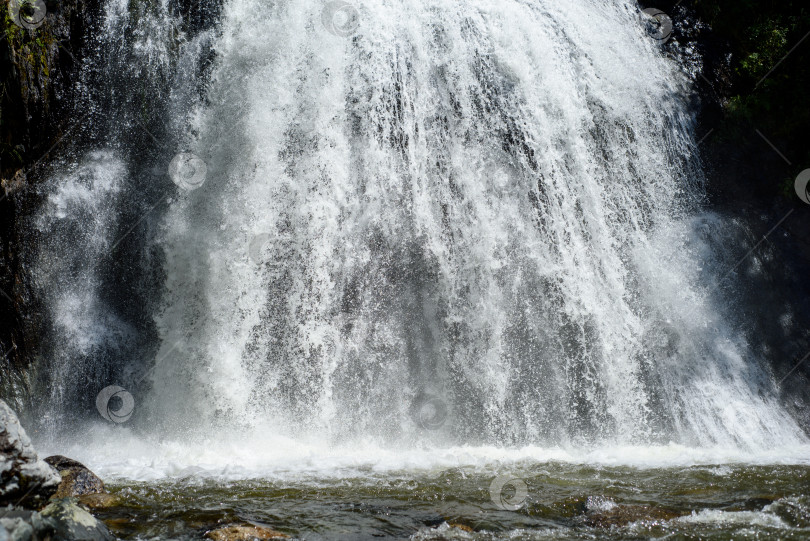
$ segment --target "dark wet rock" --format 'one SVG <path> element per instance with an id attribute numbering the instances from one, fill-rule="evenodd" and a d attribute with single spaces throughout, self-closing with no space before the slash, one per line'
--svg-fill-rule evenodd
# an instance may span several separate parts
<path id="1" fill-rule="evenodd" d="M 44 520 L 39 513 L 30 510 L 16 509 L 10 507 L 6 509 L 0 509 L 0 540 L 28 541 L 35 539 L 50 539 L 55 531 L 51 524 Z"/>
<path id="2" fill-rule="evenodd" d="M 55 492 L 60 481 L 60 475 L 49 465 L 38 457 L 27 434 L 20 424 L 15 412 L 9 408 L 5 402 L 0 399 L 0 505 L 10 504 L 28 506 L 34 506 L 44 502 Z"/>
<path id="3" fill-rule="evenodd" d="M 0 175 L 8 179 L 15 169 L 41 157 L 64 129 L 64 114 L 69 111 L 82 89 L 74 85 L 80 73 L 81 61 L 93 27 L 93 20 L 103 5 L 95 0 L 62 0 L 55 2 L 48 0 L 46 14 L 42 25 L 26 31 L 8 18 L 2 22 L 5 40 L 0 40 L 0 69 L 4 76 L 4 91 L 0 99 L 0 135 L 2 142 L 0 146 Z M 3 11 L 9 11 L 4 4 Z"/>
<path id="4" fill-rule="evenodd" d="M 54 501 L 40 512 L 10 508 L 0 512 L 0 540 L 4 541 L 4 534 L 9 540 L 20 541 L 111 541 L 115 539 L 106 527 L 74 502 L 68 499 Z"/>
<path id="5" fill-rule="evenodd" d="M 289 538 L 286 534 L 269 529 L 252 525 L 230 525 L 205 532 L 205 537 L 214 541 L 246 541 L 280 539 Z"/>
<path id="6" fill-rule="evenodd" d="M 93 30 L 104 3 L 94 0 L 45 0 L 47 14 L 43 25 L 36 29 L 25 30 L 12 22 L 7 1 L 0 6 L 0 25 L 4 33 L 0 36 L 0 71 L 2 78 L 0 97 L 0 247 L 0 290 L 0 348 L 7 353 L 0 383 L 0 394 L 19 410 L 31 395 L 31 384 L 37 371 L 34 361 L 43 357 L 41 341 L 45 323 L 33 294 L 31 282 L 23 264 L 25 223 L 42 199 L 36 188 L 47 170 L 48 160 L 73 139 L 65 136 L 72 127 L 73 111 L 85 90 L 78 82 L 84 61 L 83 53 L 93 49 L 86 46 L 94 42 Z"/>
<path id="7" fill-rule="evenodd" d="M 766 506 L 763 511 L 776 515 L 786 523 L 793 527 L 806 529 L 810 528 L 810 496 L 793 496 L 785 498 L 781 498 Z"/>
<path id="8" fill-rule="evenodd" d="M 27 178 L 24 170 L 20 169 L 9 179 L 4 178 L 0 180 L 0 185 L 3 191 L 3 195 L 10 195 L 22 189 L 26 186 Z"/>
<path id="9" fill-rule="evenodd" d="M 61 481 L 54 496 L 56 498 L 60 498 L 107 493 L 103 481 L 90 470 L 78 461 L 59 455 L 45 458 L 46 462 L 58 471 L 61 477 Z"/>

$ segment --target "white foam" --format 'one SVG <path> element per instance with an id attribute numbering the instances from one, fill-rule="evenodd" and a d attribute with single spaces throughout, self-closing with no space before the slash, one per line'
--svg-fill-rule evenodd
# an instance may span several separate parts
<path id="1" fill-rule="evenodd" d="M 494 474 L 503 469 L 522 469 L 536 464 L 553 462 L 648 469 L 723 464 L 810 464 L 810 446 L 776 449 L 765 452 L 746 453 L 734 448 L 691 448 L 675 444 L 656 446 L 623 446 L 588 450 L 538 447 L 507 448 L 491 446 L 458 446 L 443 448 L 387 448 L 364 442 L 339 446 L 329 446 L 316 442 L 308 442 L 280 436 L 233 434 L 212 440 L 180 441 L 170 439 L 142 438 L 121 427 L 96 426 L 86 436 L 87 440 L 80 445 L 73 443 L 42 442 L 40 446 L 50 454 L 64 454 L 85 463 L 103 478 L 140 481 L 187 478 L 229 480 L 260 478 L 275 479 L 319 480 L 341 478 L 370 478 L 394 475 L 430 475 L 454 468 L 468 468 L 472 471 Z"/>
<path id="2" fill-rule="evenodd" d="M 729 327 L 701 281 L 700 267 L 716 265 L 711 254 L 701 253 L 689 219 L 701 194 L 701 172 L 682 161 L 696 152 L 683 75 L 646 34 L 634 1 L 541 2 L 356 2 L 359 26 L 350 38 L 334 36 L 322 23 L 323 2 L 311 0 L 261 6 L 252 0 L 231 0 L 225 4 L 207 102 L 194 115 L 192 150 L 206 159 L 210 178 L 203 187 L 176 200 L 164 217 L 165 293 L 156 321 L 162 343 L 150 393 L 144 402 L 158 430 L 173 432 L 195 424 L 202 433 L 226 415 L 256 427 L 270 418 L 303 437 L 335 439 L 422 437 L 408 418 L 411 399 L 427 391 L 443 397 L 462 414 L 431 443 L 502 442 L 563 444 L 581 440 L 636 444 L 667 439 L 698 447 L 751 449 L 807 443 L 802 431 L 778 403 L 773 387 L 741 335 Z M 646 462 L 646 454 L 631 446 L 593 454 L 603 462 Z M 262 239 L 264 263 L 248 253 L 255 235 Z M 684 461 L 679 448 L 663 447 L 668 462 Z M 509 27 L 511 39 L 503 41 L 497 29 Z M 648 339 L 663 330 L 663 345 Z M 180 342 L 183 354 L 170 356 Z"/>
<path id="3" fill-rule="evenodd" d="M 706 524 L 726 526 L 730 525 L 761 526 L 775 528 L 790 528 L 790 526 L 779 517 L 765 512 L 751 511 L 727 511 L 712 509 L 706 509 L 696 512 L 694 512 L 690 515 L 676 519 L 681 522 L 696 524 Z"/>

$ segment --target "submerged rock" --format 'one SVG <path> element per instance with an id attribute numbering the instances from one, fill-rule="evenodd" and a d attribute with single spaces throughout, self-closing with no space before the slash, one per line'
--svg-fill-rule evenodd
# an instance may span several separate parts
<path id="1" fill-rule="evenodd" d="M 633 522 L 644 521 L 666 521 L 682 515 L 683 514 L 659 508 L 646 505 L 616 505 L 609 509 L 604 509 L 590 513 L 586 516 L 584 521 L 586 525 L 593 527 L 601 528 L 622 527 Z"/>
<path id="2" fill-rule="evenodd" d="M 105 494 L 106 492 L 103 481 L 90 470 L 79 462 L 60 455 L 46 457 L 45 461 L 59 472 L 61 479 L 57 490 L 53 497 L 57 498 L 61 498 L 94 494 Z"/>
<path id="3" fill-rule="evenodd" d="M 32 445 L 30 440 L 14 412 L 4 401 L 0 400 L 0 505 L 11 503 L 15 505 L 36 505 L 47 500 L 49 496 L 55 492 L 60 482 L 60 477 L 56 470 L 39 458 Z"/>
<path id="4" fill-rule="evenodd" d="M 205 537 L 214 541 L 259 541 L 289 538 L 286 534 L 265 528 L 251 525 L 231 525 L 206 532 Z"/>
<path id="5" fill-rule="evenodd" d="M 120 504 L 122 500 L 118 495 L 104 493 L 87 494 L 78 497 L 79 503 L 91 509 L 102 509 L 116 506 Z"/>
<path id="6" fill-rule="evenodd" d="M 417 540 L 444 541 L 470 540 L 477 538 L 475 533 L 478 529 L 464 524 L 443 522 L 440 525 L 432 527 L 424 527 L 417 531 L 410 539 Z"/>

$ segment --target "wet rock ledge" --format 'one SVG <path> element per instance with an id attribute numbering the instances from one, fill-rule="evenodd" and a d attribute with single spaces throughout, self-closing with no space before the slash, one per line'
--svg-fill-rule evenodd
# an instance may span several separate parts
<path id="1" fill-rule="evenodd" d="M 114 539 L 108 528 L 80 506 L 75 498 L 109 496 L 104 489 L 103 482 L 78 462 L 59 456 L 43 460 L 39 458 L 15 413 L 4 401 L 0 400 L 0 541 L 30 541 L 44 539 L 56 541 L 108 541 Z"/>

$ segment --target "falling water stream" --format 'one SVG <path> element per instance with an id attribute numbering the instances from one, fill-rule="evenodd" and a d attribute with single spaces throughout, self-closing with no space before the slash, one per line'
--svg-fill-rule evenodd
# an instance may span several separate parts
<path id="1" fill-rule="evenodd" d="M 689 69 L 665 55 L 635 3 L 629 0 L 358 0 L 350 2 L 229 0 L 210 8 L 212 22 L 189 30 L 167 2 L 109 1 L 85 78 L 92 124 L 85 146 L 59 159 L 32 224 L 30 269 L 47 321 L 43 445 L 90 463 L 142 512 L 169 513 L 168 494 L 203 493 L 205 503 L 186 501 L 181 526 L 141 531 L 122 529 L 119 535 L 195 536 L 216 505 L 228 507 L 216 520 L 252 520 L 307 537 L 478 535 L 440 525 L 452 519 L 476 531 L 526 532 L 527 537 L 591 535 L 577 513 L 610 513 L 623 498 L 669 509 L 654 527 L 689 534 L 694 524 L 714 524 L 720 538 L 754 519 L 786 536 L 809 526 L 807 499 L 792 499 L 791 477 L 766 465 L 807 463 L 807 436 L 778 401 L 774 376 L 748 345 L 754 339 L 728 321 L 734 305 L 716 294 L 728 271 L 711 247 L 723 221 L 703 210 L 703 176 L 696 152 Z M 491 480 L 500 470 L 531 481 L 527 506 L 483 518 Z M 351 513 L 379 515 L 413 499 L 407 520 L 352 527 Z M 763 496 L 744 492 L 757 474 L 782 487 L 766 505 L 741 504 Z M 685 495 L 710 482 L 724 487 L 728 502 Z M 701 465 L 734 463 L 721 471 Z"/>

